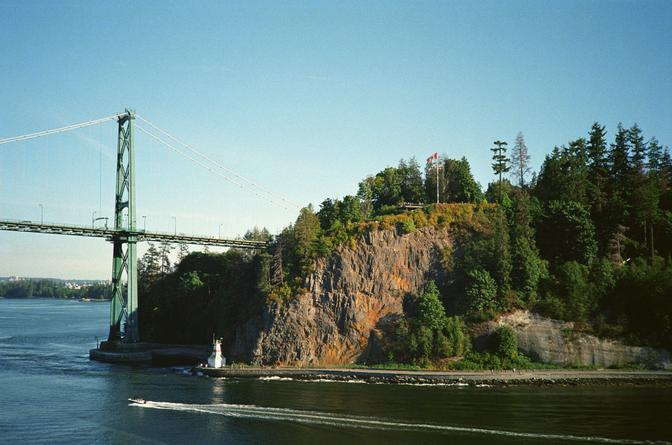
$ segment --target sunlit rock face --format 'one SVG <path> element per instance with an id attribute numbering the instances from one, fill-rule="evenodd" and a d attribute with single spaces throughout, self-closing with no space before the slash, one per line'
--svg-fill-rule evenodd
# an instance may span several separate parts
<path id="1" fill-rule="evenodd" d="M 519 349 L 527 355 L 541 362 L 565 365 L 582 365 L 602 367 L 619 366 L 635 363 L 641 364 L 651 368 L 672 369 L 672 358 L 669 351 L 654 348 L 626 345 L 620 342 L 608 339 L 604 339 L 576 331 L 573 322 L 568 322 L 547 318 L 522 310 L 502 315 L 495 321 L 487 323 L 485 332 L 492 332 L 499 326 L 508 325 L 516 331 Z"/>
<path id="2" fill-rule="evenodd" d="M 445 250 L 453 244 L 449 228 L 426 227 L 404 235 L 393 229 L 368 232 L 352 245 L 342 246 L 328 258 L 319 260 L 313 273 L 308 276 L 304 284 L 305 291 L 296 300 L 281 306 L 274 303 L 258 317 L 250 321 L 237 331 L 232 354 L 252 363 L 268 365 L 332 365 L 366 361 L 375 346 L 378 328 L 385 318 L 402 312 L 402 303 L 405 295 L 419 292 L 429 279 L 445 280 L 445 267 L 441 267 Z"/>

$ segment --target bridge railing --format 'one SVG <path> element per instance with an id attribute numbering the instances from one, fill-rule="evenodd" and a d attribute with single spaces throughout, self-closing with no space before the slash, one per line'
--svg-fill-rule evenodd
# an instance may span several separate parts
<path id="1" fill-rule="evenodd" d="M 121 238 L 135 237 L 139 241 L 148 241 L 178 243 L 251 249 L 262 249 L 268 247 L 268 242 L 214 237 L 203 235 L 191 235 L 180 233 L 154 232 L 148 232 L 144 230 L 128 231 L 68 224 L 56 224 L 23 220 L 1 219 L 0 224 L 0 230 L 52 234 L 105 238 L 110 241 Z"/>

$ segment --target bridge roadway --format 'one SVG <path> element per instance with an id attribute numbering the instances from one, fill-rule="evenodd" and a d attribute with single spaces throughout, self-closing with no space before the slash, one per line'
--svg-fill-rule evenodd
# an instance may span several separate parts
<path id="1" fill-rule="evenodd" d="M 137 231 L 133 232 L 106 228 L 99 228 L 84 226 L 13 220 L 0 220 L 0 230 L 11 231 L 66 235 L 103 238 L 109 241 L 121 240 L 125 241 L 130 237 L 135 237 L 137 241 L 148 241 L 191 244 L 249 249 L 262 249 L 268 246 L 268 242 L 236 239 L 228 239 L 198 235 L 190 235 L 160 232 Z"/>

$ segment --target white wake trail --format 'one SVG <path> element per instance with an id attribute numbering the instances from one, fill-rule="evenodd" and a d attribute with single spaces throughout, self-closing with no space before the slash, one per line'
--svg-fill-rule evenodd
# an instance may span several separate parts
<path id="1" fill-rule="evenodd" d="M 380 418 L 336 415 L 325 412 L 299 410 L 284 408 L 263 407 L 252 405 L 226 404 L 190 404 L 166 402 L 148 401 L 144 403 L 131 403 L 131 406 L 146 408 L 214 414 L 230 417 L 270 420 L 289 421 L 307 424 L 315 424 L 342 427 L 392 430 L 405 430 L 433 432 L 453 432 L 494 435 L 512 437 L 553 440 L 579 441 L 595 443 L 643 445 L 672 445 L 672 442 L 661 441 L 607 438 L 607 437 L 518 432 L 512 431 L 458 426 L 403 422 Z"/>

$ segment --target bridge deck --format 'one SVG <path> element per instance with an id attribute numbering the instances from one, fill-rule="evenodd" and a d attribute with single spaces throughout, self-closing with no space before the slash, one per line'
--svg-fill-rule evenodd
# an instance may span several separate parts
<path id="1" fill-rule="evenodd" d="M 139 241 L 151 241 L 177 243 L 250 249 L 262 249 L 268 246 L 268 242 L 234 239 L 228 239 L 198 235 L 188 235 L 180 233 L 148 232 L 143 230 L 133 232 L 104 228 L 99 228 L 75 225 L 44 223 L 30 221 L 8 220 L 0 220 L 0 230 L 78 236 L 104 238 L 111 242 L 117 239 L 128 239 L 134 237 Z"/>

